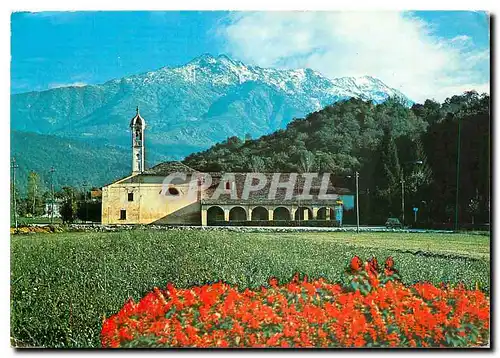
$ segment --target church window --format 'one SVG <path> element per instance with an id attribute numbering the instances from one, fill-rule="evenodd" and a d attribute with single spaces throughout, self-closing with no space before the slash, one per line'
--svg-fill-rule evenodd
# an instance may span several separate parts
<path id="1" fill-rule="evenodd" d="M 121 211 L 120 209 L 120 220 L 126 220 L 126 210 L 122 209 Z"/>
<path id="2" fill-rule="evenodd" d="M 179 191 L 175 188 L 174 187 L 170 187 L 169 189 L 168 187 L 168 191 L 170 195 L 175 195 L 173 196 L 179 195 Z"/>
<path id="3" fill-rule="evenodd" d="M 134 194 L 132 193 L 128 193 L 128 201 L 131 202 L 134 200 Z"/>

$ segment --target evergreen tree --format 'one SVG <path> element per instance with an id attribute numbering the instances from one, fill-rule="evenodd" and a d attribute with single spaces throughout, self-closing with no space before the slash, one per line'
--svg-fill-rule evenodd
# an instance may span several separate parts
<path id="1" fill-rule="evenodd" d="M 471 218 L 471 224 L 475 224 L 475 218 L 479 213 L 480 203 L 479 194 L 477 190 L 476 193 L 475 197 L 471 198 L 467 207 L 467 211 L 469 214 Z"/>
<path id="2" fill-rule="evenodd" d="M 77 217 L 78 206 L 77 202 L 75 189 L 71 187 L 63 187 L 61 193 L 63 201 L 60 208 L 60 213 L 63 223 L 72 223 Z"/>
<path id="3" fill-rule="evenodd" d="M 377 176 L 375 180 L 375 193 L 380 205 L 378 205 L 380 218 L 381 219 L 385 216 L 389 215 L 393 216 L 400 212 L 400 209 L 398 210 L 399 199 L 401 198 L 401 170 L 397 148 L 390 128 L 387 125 L 384 129 L 384 135 L 379 148 L 379 159 L 376 171 L 377 172 Z"/>
<path id="4" fill-rule="evenodd" d="M 324 173 L 336 173 L 339 171 L 332 154 L 326 152 L 320 151 L 319 150 L 316 154 L 315 165 L 319 172 Z"/>
<path id="5" fill-rule="evenodd" d="M 261 157 L 255 156 L 251 157 L 250 166 L 252 172 L 264 172 L 265 170 L 265 165 L 264 161 Z"/>
<path id="6" fill-rule="evenodd" d="M 311 172 L 314 170 L 315 166 L 315 155 L 311 152 L 307 150 L 304 150 L 300 152 L 299 167 L 300 172 L 305 173 Z"/>
<path id="7" fill-rule="evenodd" d="M 423 147 L 422 141 L 419 139 L 417 139 L 414 144 L 415 149 L 412 155 L 415 161 L 419 161 L 419 165 L 412 165 L 411 170 L 408 174 L 405 174 L 405 189 L 407 193 L 415 195 L 425 189 L 432 181 L 432 170 L 428 163 L 427 156 Z"/>

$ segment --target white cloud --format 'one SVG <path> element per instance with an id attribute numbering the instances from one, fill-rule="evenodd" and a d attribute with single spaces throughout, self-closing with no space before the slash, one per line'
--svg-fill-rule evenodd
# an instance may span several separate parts
<path id="1" fill-rule="evenodd" d="M 83 82 L 73 82 L 71 83 L 51 83 L 48 85 L 49 89 L 64 87 L 82 87 L 87 85 L 87 83 Z"/>
<path id="2" fill-rule="evenodd" d="M 441 101 L 448 96 L 473 88 L 481 91 L 489 87 L 489 81 L 484 81 L 485 75 L 477 69 L 477 65 L 489 62 L 489 50 L 478 51 L 474 46 L 472 39 L 465 35 L 459 35 L 451 39 L 446 39 L 435 36 L 433 27 L 416 17 L 406 14 L 394 12 L 247 12 L 232 15 L 227 23 L 219 29 L 219 34 L 225 38 L 227 47 L 226 51 L 231 55 L 243 61 L 262 66 L 295 67 L 310 67 L 331 78 L 338 77 L 371 75 L 400 90 L 414 100 L 421 101 L 431 97 Z"/>

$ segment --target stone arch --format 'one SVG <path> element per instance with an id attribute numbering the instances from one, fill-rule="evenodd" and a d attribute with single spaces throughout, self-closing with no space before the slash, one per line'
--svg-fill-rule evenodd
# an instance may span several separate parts
<path id="1" fill-rule="evenodd" d="M 267 220 L 269 219 L 269 215 L 268 211 L 265 207 L 259 206 L 252 209 L 251 218 L 251 220 Z"/>
<path id="2" fill-rule="evenodd" d="M 306 209 L 308 212 L 308 220 L 310 220 L 313 218 L 311 209 L 307 207 L 300 207 L 296 210 L 295 215 L 295 220 L 304 220 L 304 213 Z"/>
<path id="3" fill-rule="evenodd" d="M 224 221 L 224 211 L 221 207 L 217 206 L 211 206 L 207 211 L 207 222 L 210 223 Z"/>
<path id="4" fill-rule="evenodd" d="M 273 219 L 274 221 L 279 220 L 290 220 L 291 214 L 290 216 L 290 211 L 288 208 L 284 207 L 278 207 L 274 209 L 273 214 Z"/>
<path id="5" fill-rule="evenodd" d="M 325 207 L 322 207 L 318 209 L 317 215 L 317 219 L 320 220 L 326 220 L 326 215 L 328 211 L 329 215 L 330 213 L 329 209 Z M 331 218 L 331 215 L 330 216 Z"/>
<path id="6" fill-rule="evenodd" d="M 246 221 L 247 219 L 247 214 L 246 210 L 242 207 L 238 206 L 236 206 L 232 208 L 229 213 L 229 221 Z"/>

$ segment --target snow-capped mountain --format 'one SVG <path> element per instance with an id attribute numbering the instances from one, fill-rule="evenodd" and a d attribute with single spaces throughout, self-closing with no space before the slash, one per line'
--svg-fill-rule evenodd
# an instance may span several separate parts
<path id="1" fill-rule="evenodd" d="M 204 149 L 230 136 L 243 136 L 248 133 L 254 138 L 284 128 L 294 118 L 302 117 L 337 101 L 354 97 L 379 103 L 390 97 L 397 97 L 411 105 L 410 100 L 400 92 L 369 76 L 357 78 L 349 77 L 330 79 L 311 69 L 279 69 L 250 66 L 223 55 L 217 57 L 203 55 L 182 66 L 162 68 L 158 70 L 109 81 L 103 84 L 78 87 L 66 87 L 11 96 L 11 128 L 17 130 L 62 136 L 127 146 L 129 138 L 128 120 L 135 114 L 136 105 L 140 107 L 141 114 L 147 122 L 147 143 L 149 152 L 156 152 L 173 159 Z"/>

